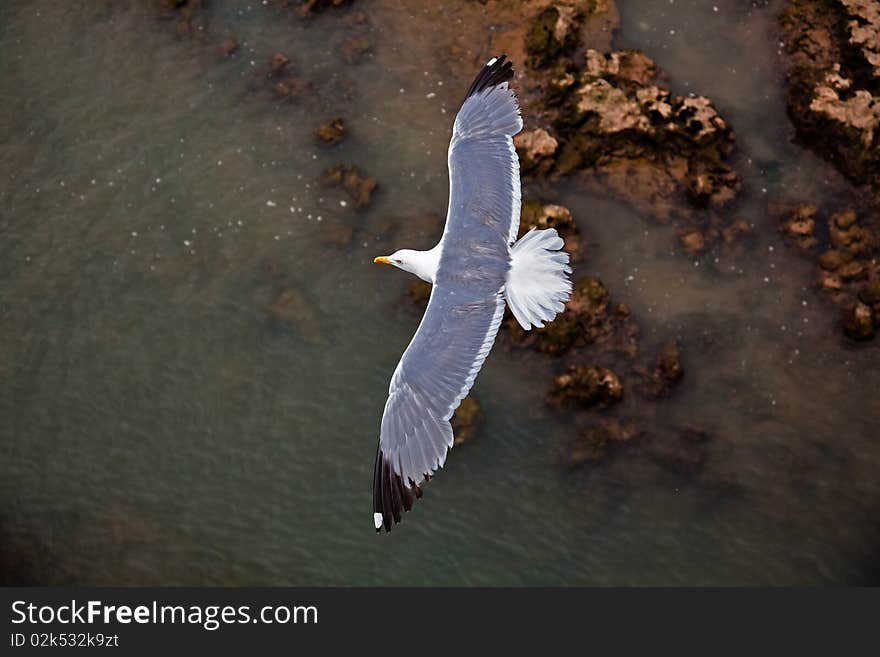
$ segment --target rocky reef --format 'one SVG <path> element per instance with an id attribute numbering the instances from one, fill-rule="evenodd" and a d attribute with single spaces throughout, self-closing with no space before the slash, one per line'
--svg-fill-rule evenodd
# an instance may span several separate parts
<path id="1" fill-rule="evenodd" d="M 824 296 L 839 309 L 841 327 L 846 335 L 855 340 L 867 340 L 875 337 L 880 321 L 880 233 L 876 219 L 876 209 L 868 207 L 859 212 L 851 207 L 825 214 L 813 203 L 776 203 L 770 210 L 780 218 L 780 228 L 787 241 L 815 261 L 815 285 Z"/>
<path id="2" fill-rule="evenodd" d="M 694 207 L 721 207 L 733 199 L 739 189 L 739 178 L 725 161 L 734 146 L 733 132 L 707 97 L 678 97 L 657 85 L 657 68 L 653 61 L 639 51 L 621 51 L 604 54 L 594 50 L 586 50 L 584 69 L 551 79 L 554 95 L 547 101 L 554 114 L 553 126 L 562 140 L 554 168 L 562 174 L 582 170 L 600 174 L 601 181 L 623 194 L 647 186 L 651 191 L 644 209 L 662 219 L 672 218 L 683 196 Z"/>
<path id="3" fill-rule="evenodd" d="M 530 349 L 557 357 L 560 363 L 559 372 L 552 380 L 546 398 L 550 406 L 571 417 L 577 429 L 577 437 L 562 446 L 559 458 L 564 467 L 571 468 L 588 463 L 596 463 L 625 447 L 634 453 L 661 451 L 670 457 L 653 459 L 676 473 L 694 475 L 705 459 L 686 455 L 692 452 L 690 444 L 668 439 L 668 433 L 683 433 L 684 429 L 659 430 L 651 420 L 653 405 L 671 394 L 684 376 L 679 345 L 674 339 L 658 345 L 643 346 L 640 327 L 625 304 L 612 302 L 611 294 L 600 280 L 587 276 L 577 282 L 563 312 L 544 328 L 524 332 L 512 317 L 506 318 L 501 341 L 509 349 Z M 680 468 L 682 462 L 692 463 L 694 467 Z"/>
<path id="4" fill-rule="evenodd" d="M 876 195 L 880 190 L 880 150 L 878 146 L 878 129 L 880 125 L 880 6 L 869 0 L 789 0 L 780 17 L 780 26 L 787 56 L 788 76 L 787 107 L 800 142 L 828 160 L 854 183 L 868 186 Z"/>
<path id="5" fill-rule="evenodd" d="M 815 262 L 815 287 L 838 309 L 842 331 L 852 340 L 868 340 L 876 335 L 880 307 L 876 301 L 880 293 L 880 219 L 877 214 L 880 197 L 880 5 L 866 0 L 790 0 L 781 12 L 779 22 L 785 50 L 788 83 L 787 108 L 799 142 L 827 160 L 858 188 L 835 191 L 842 200 L 834 207 L 821 208 L 811 202 L 780 201 L 770 207 L 787 242 Z"/>
<path id="6" fill-rule="evenodd" d="M 525 3 L 523 23 L 499 33 L 494 44 L 525 59 L 521 96 L 528 128 L 515 138 L 524 176 L 544 179 L 576 175 L 595 193 L 610 193 L 632 205 L 642 214 L 679 225 L 678 236 L 686 250 L 691 253 L 736 240 L 744 231 L 734 228 L 720 211 L 736 198 L 742 182 L 727 160 L 735 145 L 734 133 L 710 99 L 700 95 L 678 96 L 664 87 L 663 73 L 652 59 L 639 50 L 611 50 L 611 37 L 619 22 L 616 8 L 611 1 L 593 2 L 556 1 Z"/>

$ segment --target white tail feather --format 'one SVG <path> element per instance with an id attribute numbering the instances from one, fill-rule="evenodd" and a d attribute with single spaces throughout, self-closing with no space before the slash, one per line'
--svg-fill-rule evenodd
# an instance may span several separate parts
<path id="1" fill-rule="evenodd" d="M 569 255 L 561 250 L 564 244 L 555 229 L 537 230 L 533 229 L 514 244 L 511 251 L 512 263 L 507 278 L 505 297 L 512 313 L 523 329 L 529 330 L 533 327 L 541 328 L 563 310 L 572 289 L 570 278 Z"/>

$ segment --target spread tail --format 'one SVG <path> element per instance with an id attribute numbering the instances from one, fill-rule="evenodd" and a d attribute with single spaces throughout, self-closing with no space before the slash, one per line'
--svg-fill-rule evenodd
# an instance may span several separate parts
<path id="1" fill-rule="evenodd" d="M 571 271 L 568 253 L 561 250 L 564 244 L 555 229 L 538 230 L 532 229 L 514 244 L 511 251 L 512 263 L 508 274 L 505 297 L 514 316 L 523 329 L 540 328 L 562 311 L 572 289 L 572 285 L 568 275 Z"/>

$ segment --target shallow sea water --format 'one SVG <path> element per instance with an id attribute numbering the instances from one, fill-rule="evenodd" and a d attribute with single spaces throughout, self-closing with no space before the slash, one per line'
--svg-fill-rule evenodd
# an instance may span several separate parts
<path id="1" fill-rule="evenodd" d="M 826 201 L 839 180 L 833 169 L 791 142 L 773 22 L 779 4 L 617 1 L 623 20 L 616 47 L 642 47 L 666 72 L 672 90 L 709 95 L 739 135 L 735 165 L 746 185 L 735 212 L 755 226 L 754 249 L 744 255 L 691 257 L 679 252 L 672 228 L 651 222 L 618 201 L 587 194 L 574 181 L 559 185 L 552 200 L 569 206 L 589 241 L 577 275 L 599 275 L 616 298 L 630 305 L 647 339 L 680 338 L 686 376 L 672 398 L 650 409 L 658 427 L 697 423 L 711 430 L 705 473 L 688 484 L 643 458 L 620 455 L 597 467 L 565 472 L 556 461 L 573 428 L 547 407 L 533 381 L 549 381 L 558 363 L 539 355 L 495 349 L 474 387 L 487 421 L 476 442 L 456 449 L 405 522 L 388 536 L 372 533 L 370 488 L 375 444 L 389 377 L 419 320 L 406 301 L 407 274 L 373 266 L 372 257 L 404 246 L 427 248 L 438 238 L 447 192 L 445 152 L 454 112 L 475 67 L 436 57 L 441 38 L 404 29 L 421 23 L 416 3 L 373 3 L 367 28 L 328 14 L 306 25 L 258 2 L 215 0 L 207 11 L 213 42 L 179 37 L 144 4 L 5 2 L 0 9 L 0 525 L 0 552 L 7 582 L 118 584 L 811 584 L 876 582 L 880 573 L 880 447 L 878 443 L 880 355 L 876 344 L 852 346 L 840 336 L 833 314 L 812 288 L 810 264 L 782 244 L 766 208 L 770 198 Z M 369 211 L 357 213 L 315 182 L 324 169 L 339 162 L 355 163 L 381 184 Z M 257 71 L 280 49 L 311 88 L 297 102 L 278 103 Z M 308 310 L 298 328 L 271 319 L 265 307 L 287 289 L 298 290 Z M 350 127 L 347 141 L 328 150 L 311 133 L 319 123 L 340 114 Z M 349 65 L 340 48 L 352 30 L 371 40 L 373 53 Z M 229 30 L 242 45 L 227 61 L 215 37 Z M 351 244 L 342 248 L 326 236 L 342 226 L 355 227 Z"/>

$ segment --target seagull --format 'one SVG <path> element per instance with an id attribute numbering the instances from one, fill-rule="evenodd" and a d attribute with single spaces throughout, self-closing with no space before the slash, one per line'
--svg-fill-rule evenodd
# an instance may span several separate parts
<path id="1" fill-rule="evenodd" d="M 402 249 L 373 261 L 405 270 L 432 284 L 430 299 L 419 326 L 392 375 L 382 420 L 373 478 L 373 518 L 376 531 L 389 531 L 422 495 L 421 485 L 443 466 L 454 441 L 450 418 L 473 384 L 495 340 L 507 305 L 523 329 L 540 328 L 562 311 L 571 291 L 569 258 L 555 229 L 531 230 L 518 240 L 521 198 L 519 162 L 512 138 L 523 126 L 516 96 L 508 85 L 514 74 L 511 62 L 503 55 L 490 59 L 474 79 L 457 114 L 448 151 L 450 190 L 445 229 L 437 245 L 426 251 Z"/>

